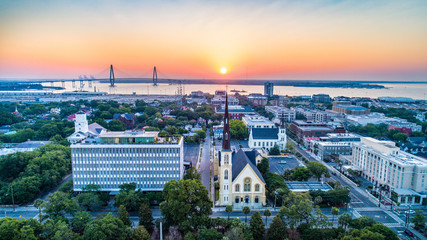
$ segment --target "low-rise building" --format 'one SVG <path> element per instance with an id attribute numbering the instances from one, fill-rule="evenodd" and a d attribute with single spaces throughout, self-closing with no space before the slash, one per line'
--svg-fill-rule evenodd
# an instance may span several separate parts
<path id="1" fill-rule="evenodd" d="M 311 151 L 322 159 L 323 159 L 332 155 L 337 155 L 335 156 L 344 155 L 351 155 L 352 153 L 352 142 L 327 142 L 315 141 L 311 141 Z"/>
<path id="2" fill-rule="evenodd" d="M 377 187 L 382 187 L 389 191 L 392 201 L 399 202 L 403 205 L 419 205 L 426 202 L 427 194 L 427 187 L 426 183 L 427 173 L 427 159 L 419 157 L 403 151 L 396 147 L 395 143 L 391 141 L 381 141 L 371 138 L 362 138 L 360 143 L 353 143 L 352 156 L 351 165 L 361 170 L 362 176 L 369 180 Z"/>
<path id="3" fill-rule="evenodd" d="M 370 110 L 366 108 L 361 106 L 351 105 L 335 105 L 334 107 L 333 105 L 332 111 L 334 111 L 338 113 L 343 113 L 351 115 L 362 115 L 369 114 L 370 112 Z"/>
<path id="4" fill-rule="evenodd" d="M 275 126 L 276 125 L 267 118 L 263 116 L 257 115 L 259 114 L 255 114 L 253 115 L 247 115 L 242 118 L 243 123 L 250 129 L 255 128 L 274 128 Z"/>
<path id="5" fill-rule="evenodd" d="M 126 113 L 124 114 L 114 114 L 113 118 L 114 120 L 118 120 L 122 122 L 126 127 L 127 130 L 135 128 L 136 124 L 136 119 L 135 114 L 132 114 Z"/>
<path id="6" fill-rule="evenodd" d="M 403 119 L 396 117 L 393 118 L 387 117 L 382 113 L 370 113 L 372 114 L 364 115 L 347 115 L 346 118 L 347 123 L 349 124 L 365 126 L 368 124 L 372 124 L 377 125 L 382 123 L 400 128 L 404 127 L 409 128 L 410 128 L 412 132 L 418 131 L 422 131 L 422 126 L 415 124 L 417 123 L 409 122 L 405 119 Z"/>
<path id="7" fill-rule="evenodd" d="M 224 127 L 222 123 L 221 125 L 216 125 L 212 126 L 214 135 L 215 140 L 216 139 L 221 139 L 223 135 L 223 131 Z"/>
<path id="8" fill-rule="evenodd" d="M 334 131 L 333 129 L 329 127 L 326 123 L 318 123 L 299 120 L 296 120 L 292 122 L 291 127 L 292 132 L 296 135 L 298 139 L 302 140 L 306 137 L 319 137 L 326 136 L 328 132 L 329 133 L 333 133 Z"/>
<path id="9" fill-rule="evenodd" d="M 229 106 L 229 113 L 230 119 L 242 119 L 245 115 L 256 114 L 254 110 L 251 107 L 247 106 L 233 105 L 235 106 Z M 216 108 L 216 113 L 224 116 L 225 114 L 224 107 L 223 107 L 220 109 Z"/>
<path id="10" fill-rule="evenodd" d="M 224 106 L 226 101 L 225 95 L 218 95 L 216 94 L 211 100 L 211 104 L 217 107 Z M 229 107 L 231 106 L 235 106 L 239 105 L 239 101 L 236 97 L 232 96 L 228 96 L 228 103 Z"/>
<path id="11" fill-rule="evenodd" d="M 312 100 L 316 103 L 326 103 L 331 101 L 331 99 L 329 95 L 327 94 L 315 94 L 312 96 Z"/>
<path id="12" fill-rule="evenodd" d="M 248 97 L 248 101 L 254 105 L 256 106 L 257 105 L 266 105 L 268 101 L 268 97 L 265 96 L 261 94 L 250 94 Z"/>
<path id="13" fill-rule="evenodd" d="M 275 106 L 266 106 L 265 109 L 268 112 L 270 112 L 274 114 L 274 117 L 273 122 L 280 124 L 280 119 L 283 115 L 285 122 L 291 122 L 295 120 L 296 118 L 296 112 L 293 110 L 289 109 L 285 107 Z"/>

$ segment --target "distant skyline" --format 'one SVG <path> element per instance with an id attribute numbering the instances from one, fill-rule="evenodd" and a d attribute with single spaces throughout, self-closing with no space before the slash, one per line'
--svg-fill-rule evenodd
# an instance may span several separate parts
<path id="1" fill-rule="evenodd" d="M 113 63 L 117 78 L 151 77 L 153 66 L 157 67 L 159 78 L 233 79 L 356 80 L 427 81 L 427 1 L 303 1 L 137 1 L 133 0 L 127 1 L 37 1 L 0 1 L 0 78 L 78 78 L 80 74 L 99 78 L 107 78 L 109 65 Z M 223 75 L 219 71 L 226 67 L 227 73 Z"/>

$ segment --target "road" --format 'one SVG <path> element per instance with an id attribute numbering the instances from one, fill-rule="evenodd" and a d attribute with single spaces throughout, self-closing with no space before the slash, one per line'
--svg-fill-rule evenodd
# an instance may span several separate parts
<path id="1" fill-rule="evenodd" d="M 210 195 L 211 189 L 211 163 L 210 159 L 211 155 L 210 156 L 211 146 L 210 135 L 209 131 L 206 131 L 206 136 L 205 140 L 202 145 L 202 155 L 201 159 L 199 172 L 200 172 L 202 180 L 202 184 L 207 188 L 209 192 L 209 196 L 212 196 Z"/>

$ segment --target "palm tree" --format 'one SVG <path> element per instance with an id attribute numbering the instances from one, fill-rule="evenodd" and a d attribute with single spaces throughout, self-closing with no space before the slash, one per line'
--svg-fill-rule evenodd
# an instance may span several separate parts
<path id="1" fill-rule="evenodd" d="M 225 210 L 228 214 L 228 221 L 230 217 L 230 212 L 231 214 L 233 210 L 233 206 L 231 205 L 227 205 Z"/>
<path id="2" fill-rule="evenodd" d="M 335 215 L 338 215 L 339 213 L 339 209 L 335 207 L 332 207 L 331 212 L 331 213 L 333 216 L 332 225 L 334 223 L 334 219 Z"/>
<path id="3" fill-rule="evenodd" d="M 41 222 L 41 216 L 42 218 L 41 213 L 41 206 L 43 205 L 44 201 L 41 199 L 36 199 L 34 202 L 33 206 L 39 209 L 39 222 Z"/>
<path id="4" fill-rule="evenodd" d="M 268 217 L 271 216 L 271 212 L 268 208 L 264 210 L 263 215 L 265 216 L 266 220 L 266 224 L 265 225 L 267 226 Z"/>
<path id="5" fill-rule="evenodd" d="M 242 210 L 245 215 L 245 223 L 247 223 L 247 215 L 250 214 L 251 210 L 248 206 L 244 206 L 242 209 Z"/>

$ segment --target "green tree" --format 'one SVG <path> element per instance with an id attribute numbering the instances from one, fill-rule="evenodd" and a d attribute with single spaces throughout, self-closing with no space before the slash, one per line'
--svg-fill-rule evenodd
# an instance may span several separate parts
<path id="1" fill-rule="evenodd" d="M 126 129 L 126 125 L 125 127 L 124 123 L 119 120 L 115 119 L 116 120 L 111 120 L 108 124 L 108 129 L 111 131 L 125 131 Z"/>
<path id="2" fill-rule="evenodd" d="M 39 212 L 39 220 L 41 223 L 42 215 L 41 208 L 44 202 L 42 199 L 36 199 L 34 202 L 33 206 L 37 208 L 38 208 Z"/>
<path id="3" fill-rule="evenodd" d="M 279 216 L 275 216 L 267 231 L 267 239 L 270 240 L 282 240 L 286 239 L 288 235 L 287 228 L 286 224 L 283 221 Z"/>
<path id="4" fill-rule="evenodd" d="M 196 240 L 197 239 L 195 235 L 196 234 L 194 234 L 191 232 L 187 232 L 184 237 L 184 240 Z"/>
<path id="5" fill-rule="evenodd" d="M 426 224 L 426 219 L 423 212 L 422 212 L 418 210 L 415 213 L 414 217 L 411 218 L 411 222 L 414 223 L 415 227 L 418 229 L 424 229 Z"/>
<path id="6" fill-rule="evenodd" d="M 352 229 L 353 228 L 360 230 L 364 228 L 373 226 L 373 225 L 377 222 L 371 218 L 365 217 L 367 216 L 362 216 L 362 217 L 354 219 L 351 220 L 349 225 Z"/>
<path id="7" fill-rule="evenodd" d="M 248 136 L 248 131 L 242 120 L 232 120 L 229 122 L 231 138 L 238 140 L 243 140 L 247 138 Z"/>
<path id="8" fill-rule="evenodd" d="M 323 198 L 320 196 L 318 196 L 314 198 L 314 202 L 315 204 L 319 204 L 323 202 Z"/>
<path id="9" fill-rule="evenodd" d="M 80 206 L 86 210 L 90 210 L 89 211 L 97 209 L 102 206 L 103 202 L 101 200 L 99 196 L 96 192 L 85 192 L 78 195 L 77 195 L 76 199 Z"/>
<path id="10" fill-rule="evenodd" d="M 118 217 L 123 223 L 124 224 L 128 226 L 131 226 L 132 225 L 132 221 L 130 220 L 130 216 L 125 207 L 126 206 L 120 205 L 118 212 Z"/>
<path id="11" fill-rule="evenodd" d="M 248 206 L 244 206 L 242 209 L 242 211 L 245 215 L 245 223 L 247 223 L 247 215 L 250 214 L 251 210 Z"/>
<path id="12" fill-rule="evenodd" d="M 228 214 L 228 221 L 230 219 L 230 215 L 233 211 L 233 205 L 227 205 L 225 210 Z"/>
<path id="13" fill-rule="evenodd" d="M 297 181 L 307 181 L 312 175 L 310 170 L 304 167 L 295 167 L 293 170 L 292 178 Z"/>
<path id="14" fill-rule="evenodd" d="M 377 223 L 367 229 L 372 232 L 382 234 L 380 235 L 384 236 L 384 239 L 391 240 L 399 240 L 399 238 L 395 232 L 394 232 L 388 227 L 380 223 Z"/>
<path id="15" fill-rule="evenodd" d="M 62 192 L 57 192 L 49 196 L 49 201 L 48 201 L 43 204 L 44 208 L 44 210 L 43 210 L 50 219 L 57 220 L 65 220 L 65 214 L 72 214 L 79 208 L 78 203 L 74 200 L 76 199 L 72 199 L 70 194 Z"/>
<path id="16" fill-rule="evenodd" d="M 197 227 L 204 223 L 205 219 L 212 213 L 212 201 L 209 199 L 208 192 L 204 185 L 198 180 L 172 180 L 165 184 L 163 192 L 164 200 L 160 205 L 160 209 L 163 216 L 170 225 L 178 225 L 183 230 L 189 226 Z"/>
<path id="17" fill-rule="evenodd" d="M 200 180 L 201 182 L 201 175 L 197 170 L 195 167 L 190 167 L 192 168 L 187 169 L 184 175 L 184 180 L 190 179 L 193 180 Z"/>
<path id="18" fill-rule="evenodd" d="M 121 205 L 125 206 L 127 211 L 137 211 L 139 207 L 142 203 L 146 203 L 146 199 L 143 198 L 141 193 L 138 189 L 136 192 L 136 183 L 129 183 L 127 184 L 123 184 L 119 186 L 120 189 L 118 194 L 114 197 L 114 204 L 117 208 Z"/>
<path id="19" fill-rule="evenodd" d="M 318 162 L 310 161 L 312 162 L 308 162 L 306 165 L 308 169 L 313 175 L 313 176 L 317 178 L 318 181 L 320 181 L 320 179 L 322 176 L 323 175 L 327 175 L 329 172 L 327 168 L 327 167 L 322 164 Z"/>
<path id="20" fill-rule="evenodd" d="M 45 239 L 62 240 L 74 239 L 76 238 L 76 234 L 72 232 L 69 226 L 66 222 L 61 220 L 57 221 L 54 221 L 50 219 L 49 219 L 44 223 L 43 227 L 43 231 L 41 235 L 43 238 L 41 239 Z"/>
<path id="21" fill-rule="evenodd" d="M 75 213 L 71 222 L 71 227 L 73 231 L 82 234 L 85 229 L 85 228 L 89 222 L 93 219 L 92 215 L 89 212 L 85 211 L 79 211 Z"/>
<path id="22" fill-rule="evenodd" d="M 303 220 L 305 220 L 307 224 L 308 223 L 311 216 L 311 211 L 312 213 L 313 207 L 312 202 L 308 199 L 304 199 L 295 204 L 291 205 L 287 213 L 287 218 L 289 219 L 291 226 L 293 226 L 297 225 Z"/>
<path id="23" fill-rule="evenodd" d="M 310 216 L 310 224 L 312 224 L 315 228 L 326 229 L 332 226 L 332 224 L 329 220 L 327 216 L 322 212 L 319 206 L 316 206 L 316 208 L 314 212 L 315 213 Z"/>
<path id="24" fill-rule="evenodd" d="M 221 240 L 223 236 L 221 236 L 223 235 L 214 229 L 200 229 L 198 233 L 198 240 Z"/>
<path id="25" fill-rule="evenodd" d="M 263 215 L 265 216 L 265 224 L 267 227 L 268 223 L 268 217 L 271 216 L 271 211 L 267 208 L 263 211 Z"/>
<path id="26" fill-rule="evenodd" d="M 287 141 L 286 146 L 286 151 L 289 153 L 294 153 L 295 151 L 295 146 L 291 141 Z"/>
<path id="27" fill-rule="evenodd" d="M 147 231 L 151 232 L 153 230 L 154 222 L 153 224 L 154 219 L 152 215 L 152 211 L 151 210 L 147 204 L 141 204 L 140 208 L 139 209 L 139 225 L 140 225 L 144 226 Z"/>
<path id="28" fill-rule="evenodd" d="M 196 130 L 195 132 L 199 137 L 201 139 L 205 139 L 206 137 L 206 132 L 202 130 Z"/>
<path id="29" fill-rule="evenodd" d="M 138 228 L 134 230 L 133 237 L 132 235 L 132 240 L 151 240 L 150 234 L 148 232 L 144 227 L 145 226 L 138 226 Z"/>
<path id="30" fill-rule="evenodd" d="M 280 150 L 278 145 L 276 144 L 275 143 L 274 147 L 271 148 L 269 152 L 270 155 L 280 155 Z"/>
<path id="31" fill-rule="evenodd" d="M 88 240 L 126 240 L 126 227 L 123 223 L 119 218 L 115 217 L 109 212 L 105 217 L 95 219 L 87 225 L 84 231 L 83 239 Z"/>
<path id="32" fill-rule="evenodd" d="M 352 217 L 349 213 L 345 213 L 341 215 L 338 218 L 338 224 L 344 227 L 345 228 L 349 225 L 352 219 Z"/>
<path id="33" fill-rule="evenodd" d="M 406 142 L 408 138 L 408 135 L 404 133 L 399 133 L 401 132 L 393 134 L 393 138 L 392 136 L 393 140 L 394 140 L 398 142 Z"/>
<path id="34" fill-rule="evenodd" d="M 265 225 L 262 219 L 261 215 L 259 211 L 254 211 L 250 219 L 250 229 L 253 235 L 253 238 L 256 239 L 263 239 L 264 237 L 265 229 Z"/>
<path id="35" fill-rule="evenodd" d="M 263 176 L 267 176 L 266 175 L 269 171 L 270 166 L 269 161 L 269 159 L 264 157 L 261 161 L 257 166 L 258 169 Z"/>
<path id="36" fill-rule="evenodd" d="M 331 208 L 331 214 L 333 215 L 332 224 L 334 221 L 335 216 L 339 214 L 340 210 L 338 208 L 334 207 Z"/>

